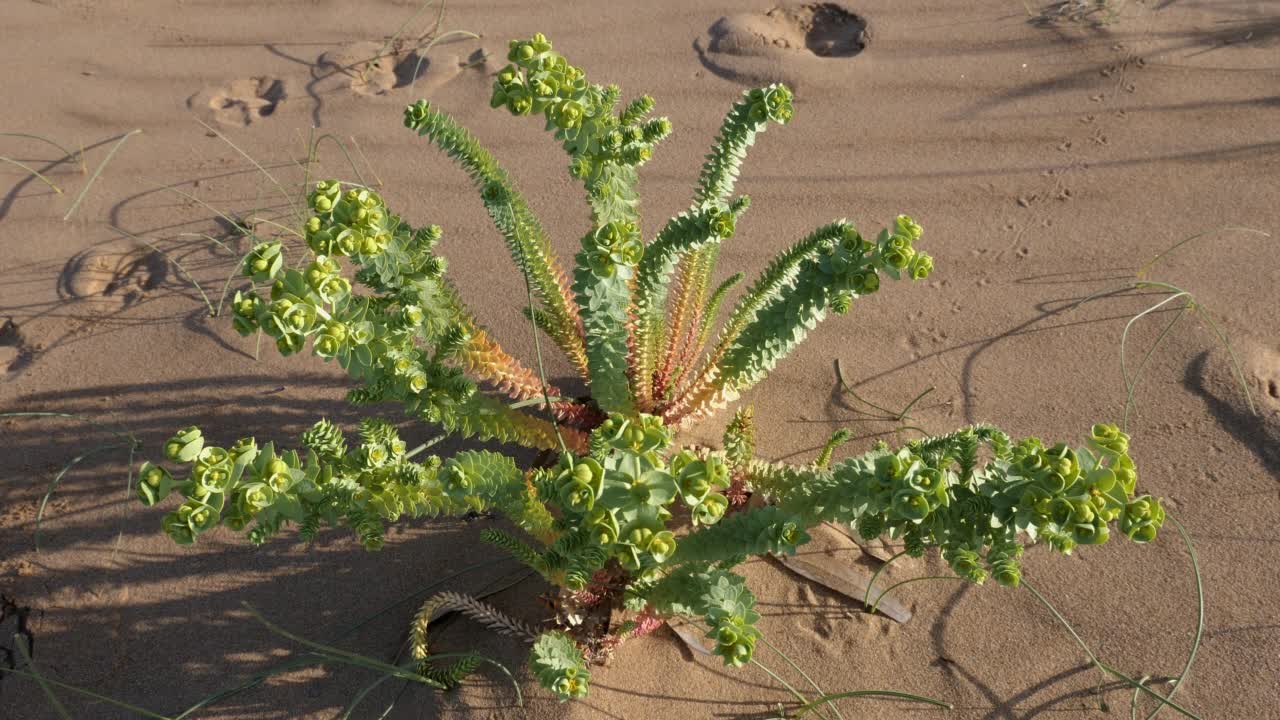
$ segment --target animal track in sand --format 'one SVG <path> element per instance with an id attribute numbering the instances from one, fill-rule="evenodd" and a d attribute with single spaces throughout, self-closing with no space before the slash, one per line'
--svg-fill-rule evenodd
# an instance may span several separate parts
<path id="1" fill-rule="evenodd" d="M 359 41 L 325 53 L 317 59 L 315 83 L 323 87 L 313 87 L 313 91 L 322 92 L 344 85 L 357 95 L 370 96 L 386 95 L 396 89 L 412 85 L 429 92 L 450 81 L 461 72 L 463 65 L 458 55 L 440 54 L 433 59 L 421 54 L 419 50 L 400 51 L 389 49 L 381 42 Z"/>
<path id="2" fill-rule="evenodd" d="M 720 76 L 744 82 L 756 83 L 782 81 L 794 88 L 807 81 L 820 80 L 833 70 L 831 59 L 846 59 L 857 55 L 866 48 L 869 38 L 867 23 L 862 17 L 836 3 L 785 3 L 762 13 L 743 13 L 722 17 L 709 28 L 706 38 L 695 45 L 705 66 Z"/>
<path id="3" fill-rule="evenodd" d="M 122 240 L 110 242 L 81 252 L 68 261 L 59 279 L 59 293 L 65 300 L 81 303 L 101 313 L 115 312 L 125 308 L 144 298 L 147 293 L 163 283 L 167 275 L 168 263 L 160 253 L 144 245 Z"/>
<path id="4" fill-rule="evenodd" d="M 200 110 L 207 107 L 217 122 L 228 126 L 245 127 L 272 115 L 287 96 L 284 80 L 268 76 L 261 76 L 236 80 L 223 87 L 207 88 L 191 98 L 188 103 L 192 109 Z"/>
<path id="5" fill-rule="evenodd" d="M 1280 406 L 1280 351 L 1263 348 L 1259 348 L 1250 353 L 1249 369 L 1258 390 L 1260 398 L 1263 402 L 1272 406 Z"/>
<path id="6" fill-rule="evenodd" d="M 782 4 L 762 14 L 741 14 L 724 17 L 715 23 L 709 31 L 711 39 L 708 48 L 709 52 L 748 56 L 768 56 L 790 51 L 807 51 L 813 55 L 824 58 L 851 57 L 865 49 L 868 38 L 866 20 L 834 3 Z"/>
<path id="7" fill-rule="evenodd" d="M 33 358 L 36 352 L 30 346 L 12 318 L 5 318 L 0 324 L 0 379 L 7 380 L 18 374 Z"/>

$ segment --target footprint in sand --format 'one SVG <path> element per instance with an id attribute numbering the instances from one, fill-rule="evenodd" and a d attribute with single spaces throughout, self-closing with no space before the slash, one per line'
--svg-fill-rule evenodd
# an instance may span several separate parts
<path id="1" fill-rule="evenodd" d="M 704 64 L 716 74 L 729 79 L 754 83 L 782 81 L 796 89 L 806 81 L 820 79 L 831 70 L 830 60 L 854 57 L 865 49 L 869 40 L 868 26 L 865 19 L 836 3 L 786 3 L 762 13 L 744 13 L 722 17 L 710 27 L 706 37 L 695 45 Z"/>
<path id="2" fill-rule="evenodd" d="M 360 41 L 322 54 L 317 60 L 315 81 L 311 90 L 321 93 L 345 86 L 357 95 L 368 96 L 386 95 L 397 89 L 412 85 L 416 89 L 429 92 L 443 85 L 461 73 L 464 64 L 458 56 L 438 52 L 431 59 L 416 50 L 399 50 L 378 42 Z"/>
<path id="3" fill-rule="evenodd" d="M 206 88 L 189 99 L 188 104 L 192 110 L 202 111 L 207 108 L 218 123 L 235 127 L 245 127 L 272 115 L 287 96 L 284 80 L 268 76 L 261 76 L 235 80 L 225 86 Z"/>
<path id="4" fill-rule="evenodd" d="M 129 241 L 113 241 L 78 253 L 68 261 L 59 279 L 59 293 L 65 300 L 82 304 L 83 308 L 104 314 L 119 311 L 143 299 L 147 293 L 163 283 L 167 275 L 168 263 L 160 253 L 146 246 Z"/>
<path id="5" fill-rule="evenodd" d="M 1249 367 L 1259 395 L 1263 402 L 1273 407 L 1280 407 L 1280 352 L 1265 348 L 1260 348 L 1251 353 Z"/>
<path id="6" fill-rule="evenodd" d="M 30 363 L 35 354 L 17 325 L 12 318 L 4 318 L 0 325 L 0 380 L 8 380 L 15 376 Z"/>

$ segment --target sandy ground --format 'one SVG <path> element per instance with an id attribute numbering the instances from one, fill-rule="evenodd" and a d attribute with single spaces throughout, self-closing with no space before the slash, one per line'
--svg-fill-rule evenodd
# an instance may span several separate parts
<path id="1" fill-rule="evenodd" d="M 339 369 L 312 359 L 284 361 L 234 334 L 227 318 L 212 318 L 183 272 L 112 226 L 162 247 L 216 299 L 235 258 L 199 234 L 246 249 L 213 210 L 288 221 L 311 126 L 351 145 L 360 174 L 383 183 L 389 204 L 417 222 L 442 224 L 453 276 L 484 322 L 517 354 L 531 358 L 532 344 L 519 312 L 524 290 L 461 171 L 400 126 L 400 108 L 422 95 L 457 115 L 511 169 L 566 257 L 588 222 L 559 151 L 537 126 L 487 109 L 492 61 L 467 66 L 483 48 L 501 55 L 507 38 L 543 31 L 594 79 L 653 94 L 677 130 L 641 174 L 649 227 L 686 206 L 698 164 L 724 112 L 745 86 L 780 78 L 797 86 L 796 120 L 761 137 L 738 185 L 754 204 L 722 256 L 721 274 L 758 271 L 770 256 L 814 226 L 845 215 L 871 231 L 905 211 L 919 219 L 938 269 L 925 285 L 894 285 L 825 326 L 752 395 L 766 458 L 807 459 L 835 427 L 854 428 L 858 453 L 893 425 L 860 416 L 833 379 L 837 357 L 863 397 L 894 408 L 933 385 L 913 416 L 936 432 L 974 421 L 997 422 L 1013 433 L 1079 440 L 1094 419 L 1118 419 L 1124 403 L 1117 348 L 1126 319 L 1161 296 L 1109 296 L 1074 310 L 1074 301 L 1132 280 L 1137 266 L 1182 238 L 1226 225 L 1280 231 L 1280 4 L 1237 0 L 1131 0 L 1112 24 L 1034 22 L 1020 1 L 869 0 L 850 7 L 869 21 L 869 45 L 853 57 L 854 28 L 821 27 L 809 37 L 767 2 L 451 3 L 445 27 L 482 33 L 482 40 L 437 45 L 415 81 L 411 62 L 352 77 L 333 68 L 382 42 L 417 9 L 415 2 L 5 0 L 0 27 L 0 131 L 42 134 L 84 154 L 84 164 L 34 139 L 0 136 L 0 154 L 30 164 L 66 191 L 59 195 L 10 164 L 0 168 L 0 410 L 74 413 L 134 434 L 152 453 L 174 428 L 198 422 L 212 438 L 289 438 L 322 415 L 350 421 Z M 334 530 L 308 548 L 287 535 L 258 550 L 221 531 L 184 550 L 160 535 L 159 516 L 124 497 L 128 452 L 118 447 L 91 453 L 62 479 L 33 546 L 39 499 L 64 463 L 117 438 L 102 427 L 67 419 L 0 420 L 0 593 L 29 608 L 38 665 L 50 676 L 168 714 L 287 659 L 299 646 L 267 633 L 246 614 L 241 601 L 305 636 L 390 659 L 411 611 L 404 604 L 349 633 L 361 621 L 428 583 L 475 593 L 520 577 L 510 562 L 451 575 L 499 557 L 475 538 L 484 521 L 402 525 L 376 555 Z M 1280 276 L 1272 240 L 1233 230 L 1180 248 L 1152 276 L 1187 288 L 1231 335 L 1259 414 L 1251 415 L 1225 353 L 1196 315 L 1177 325 L 1146 370 L 1131 425 L 1142 487 L 1163 497 L 1195 535 L 1207 593 L 1207 628 L 1196 669 L 1179 698 L 1208 718 L 1280 718 L 1280 541 L 1274 525 L 1280 505 Z M 900 625 L 765 560 L 748 564 L 769 637 L 828 691 L 886 687 L 946 699 L 955 718 L 1102 717 L 1127 713 L 1129 691 L 1101 677 L 1028 592 L 937 582 L 903 588 L 900 598 L 916 615 Z M 1172 529 L 1151 547 L 1116 542 L 1064 559 L 1032 551 L 1027 571 L 1106 660 L 1135 675 L 1174 676 L 1189 650 L 1197 612 L 1188 556 Z M 763 672 L 693 659 L 669 630 L 625 645 L 582 703 L 560 706 L 522 679 L 530 718 L 763 717 L 791 697 Z M 292 672 L 194 715 L 207 718 L 332 718 L 374 675 L 330 666 Z M 382 683 L 355 717 L 375 717 L 397 696 L 393 718 L 518 716 L 511 684 L 491 668 L 471 687 L 443 698 Z M 518 667 L 525 649 L 458 621 L 439 634 L 442 648 L 480 650 Z M 57 718 L 33 683 L 10 675 L 0 685 L 0 717 Z M 845 700 L 845 718 L 942 717 L 942 710 L 879 700 Z M 498 605 L 537 621 L 540 584 L 528 579 L 492 597 Z M 336 144 L 324 140 L 311 174 L 353 178 Z M 806 552 L 867 568 L 875 562 L 845 540 Z M 68 221 L 63 216 L 121 135 L 136 128 Z M 130 714 L 60 694 L 74 718 L 135 717 Z M 197 119 L 226 134 L 288 188 L 286 195 Z M 1131 348 L 1146 349 L 1171 315 L 1135 327 Z M 759 659 L 803 687 L 784 662 L 762 647 Z M 903 568 L 896 578 L 940 571 L 937 560 Z M 690 437 L 713 442 L 715 422 Z"/>

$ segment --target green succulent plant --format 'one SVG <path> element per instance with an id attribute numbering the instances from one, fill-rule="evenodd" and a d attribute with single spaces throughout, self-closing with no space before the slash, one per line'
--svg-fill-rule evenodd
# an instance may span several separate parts
<path id="1" fill-rule="evenodd" d="M 896 537 L 914 557 L 936 548 L 958 576 L 1018 586 L 1024 545 L 1042 541 L 1058 553 L 1107 541 L 1114 526 L 1133 542 L 1151 542 L 1165 517 L 1159 500 L 1138 493 L 1127 436 L 1112 425 L 1096 425 L 1082 448 L 1010 437 L 981 424 L 833 463 L 830 455 L 848 434 L 833 438 L 814 465 L 785 465 L 756 459 L 750 409 L 740 409 L 729 424 L 721 451 L 679 447 L 675 433 L 725 407 L 761 380 L 831 311 L 842 314 L 888 279 L 924 279 L 934 261 L 916 246 L 923 229 L 907 215 L 869 238 L 844 219 L 821 226 L 778 255 L 735 302 L 712 340 L 718 310 L 741 275 L 713 289 L 709 282 L 722 244 L 732 240 L 750 203 L 733 191 L 746 153 L 758 134 L 793 117 L 793 94 L 781 84 L 749 90 L 732 107 L 702 168 L 691 206 L 645 239 L 638 210 L 637 171 L 672 128 L 667 118 L 649 118 L 654 102 L 645 95 L 619 109 L 620 89 L 591 83 L 541 35 L 510 43 L 509 64 L 498 72 L 491 104 L 518 116 L 539 115 L 569 156 L 569 170 L 584 186 L 592 218 L 571 272 L 564 272 L 547 235 L 506 172 L 452 117 L 422 100 L 406 109 L 403 122 L 463 165 L 536 302 L 528 317 L 566 356 L 590 387 L 590 397 L 571 399 L 501 347 L 465 307 L 436 248 L 441 228 L 410 225 L 369 188 L 320 181 L 307 198 L 312 215 L 302 229 L 310 255 L 289 266 L 280 242 L 259 244 L 244 258 L 243 273 L 267 294 L 249 290 L 235 295 L 233 324 L 242 334 L 265 333 L 285 356 L 306 350 L 339 363 L 359 385 L 348 396 L 357 405 L 397 401 L 410 416 L 462 437 L 513 443 L 556 453 L 551 465 L 522 469 L 508 454 L 478 449 L 443 457 L 408 449 L 390 421 L 371 417 L 360 423 L 358 444 L 325 419 L 303 433 L 298 449 L 284 451 L 245 437 L 227 449 L 207 444 L 198 428 L 183 429 L 164 445 L 164 458 L 187 475 L 149 463 L 142 467 L 138 498 L 150 506 L 178 493 L 184 501 L 161 522 L 171 539 L 186 545 L 220 524 L 261 543 L 291 523 L 308 539 L 323 525 L 347 525 L 369 549 L 381 548 L 387 522 L 493 510 L 508 517 L 528 538 L 488 528 L 482 535 L 561 588 L 565 604 L 613 603 L 649 617 L 692 616 L 704 623 L 726 665 L 748 663 L 759 635 L 753 595 L 732 568 L 750 556 L 794 553 L 819 522 L 846 523 L 865 538 Z M 530 669 L 543 686 L 564 700 L 587 694 L 589 642 L 554 628 L 534 641 Z M 457 684 L 476 662 L 434 667 L 426 650 L 426 629 L 436 599 L 414 622 L 419 673 Z M 525 627 L 454 598 L 493 627 Z M 749 492 L 767 501 L 746 506 Z"/>

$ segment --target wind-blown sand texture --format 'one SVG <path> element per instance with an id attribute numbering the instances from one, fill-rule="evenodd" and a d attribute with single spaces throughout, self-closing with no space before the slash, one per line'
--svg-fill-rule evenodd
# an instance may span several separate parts
<path id="1" fill-rule="evenodd" d="M 172 430 L 195 423 L 223 442 L 245 434 L 286 442 L 322 415 L 353 425 L 340 369 L 313 359 L 286 359 L 235 334 L 227 317 L 212 318 L 189 276 L 216 302 L 237 255 L 248 249 L 234 224 L 267 218 L 293 226 L 309 128 L 343 141 L 365 181 L 383 183 L 388 204 L 416 222 L 443 225 L 451 275 L 493 333 L 516 355 L 532 359 L 532 341 L 520 312 L 525 290 L 462 171 L 401 126 L 401 107 L 425 95 L 474 131 L 514 175 L 561 251 L 570 258 L 589 218 L 560 151 L 539 127 L 486 105 L 508 38 L 543 31 L 595 80 L 650 94 L 677 128 L 641 173 L 648 227 L 687 207 L 700 160 L 728 107 L 747 86 L 781 79 L 797 86 L 796 119 L 761 136 L 738 185 L 754 202 L 722 254 L 719 273 L 757 272 L 772 255 L 813 227 L 842 216 L 873 232 L 902 211 L 920 220 L 937 269 L 927 283 L 891 285 L 824 326 L 747 399 L 755 405 L 763 457 L 804 461 L 840 426 L 858 438 L 840 453 L 862 452 L 894 424 L 867 418 L 834 381 L 835 358 L 861 396 L 895 409 L 933 385 L 912 419 L 933 432 L 987 420 L 1016 433 L 1079 441 L 1095 419 L 1120 419 L 1124 395 L 1116 349 L 1126 320 L 1162 296 L 1107 295 L 1073 310 L 1082 297 L 1129 281 L 1143 262 L 1188 235 L 1228 225 L 1280 231 L 1280 8 L 1269 2 L 1130 0 L 1105 27 L 1059 18 L 1011 0 L 940 2 L 893 0 L 779 9 L 768 1 L 657 0 L 631 3 L 450 3 L 445 25 L 484 36 L 436 45 L 421 66 L 406 45 L 395 58 L 360 65 L 419 5 L 406 1 L 163 2 L 7 0 L 0 14 L 0 132 L 38 133 L 84 155 L 83 162 L 34 139 L 0 136 L 0 154 L 32 166 L 65 191 L 61 195 L 10 163 L 0 168 L 0 410 L 75 413 L 135 434 L 152 457 Z M 35 516 L 49 483 L 66 462 L 117 438 L 104 428 L 61 418 L 0 419 L 0 593 L 26 608 L 39 667 L 51 677 L 169 714 L 301 652 L 248 618 L 241 601 L 303 636 L 391 661 L 413 610 L 405 603 L 349 635 L 345 631 L 407 594 L 499 553 L 476 539 L 491 521 L 401 522 L 380 554 L 365 553 L 343 529 L 324 533 L 309 547 L 287 533 L 258 550 L 224 530 L 179 549 L 159 532 L 160 514 L 125 497 L 127 450 L 100 450 L 73 467 L 50 500 L 34 551 Z M 1259 413 L 1251 416 L 1226 354 L 1196 315 L 1184 317 L 1147 366 L 1130 423 L 1141 487 L 1162 497 L 1195 536 L 1207 591 L 1207 628 L 1195 671 L 1177 698 L 1208 718 L 1280 718 L 1280 390 L 1280 280 L 1275 241 L 1233 230 L 1181 247 L 1151 273 L 1190 290 L 1231 335 Z M 951 718 L 1114 717 L 1127 711 L 1130 691 L 1098 673 L 1029 592 L 946 582 L 912 584 L 897 596 L 914 617 L 900 625 L 767 560 L 744 566 L 760 602 L 764 632 L 828 692 L 885 687 L 951 701 Z M 1026 572 L 1105 659 L 1133 675 L 1176 676 L 1189 649 L 1197 615 L 1189 560 L 1171 524 L 1151 547 L 1117 541 L 1064 559 L 1033 549 Z M 766 717 L 792 697 L 761 671 L 694 656 L 666 629 L 624 645 L 610 667 L 596 669 L 588 700 L 561 706 L 520 674 L 529 718 Z M 375 675 L 333 665 L 296 670 L 193 715 L 200 718 L 333 718 Z M 374 717 L 399 696 L 392 718 L 519 717 L 510 682 L 490 667 L 462 690 L 445 696 L 383 682 L 355 716 Z M 439 649 L 478 651 L 520 668 L 527 648 L 456 619 L 436 634 Z M 58 718 L 34 682 L 9 675 L 0 680 L 0 717 Z M 835 534 L 804 550 L 806 559 L 872 569 L 880 560 Z M 942 710 L 884 700 L 843 700 L 844 717 L 942 717 Z M 545 620 L 540 583 L 526 579 L 490 600 L 529 621 Z M 512 562 L 457 576 L 441 588 L 479 594 L 515 576 Z M 335 143 L 324 139 L 310 177 L 357 178 Z M 1134 366 L 1172 315 L 1156 312 L 1129 335 Z M 61 219 L 118 138 L 136 127 L 69 220 Z M 134 717 L 60 691 L 74 718 Z M 892 579 L 946 572 L 937 558 L 895 568 Z M 757 657 L 808 692 L 801 678 L 762 645 Z M 284 185 L 284 193 L 216 134 L 223 132 Z M 720 423 L 690 433 L 689 442 L 717 442 Z M 0 625 L 5 648 L 18 622 Z M 571 374 L 557 357 L 552 378 Z M 412 427 L 411 444 L 433 433 Z"/>

